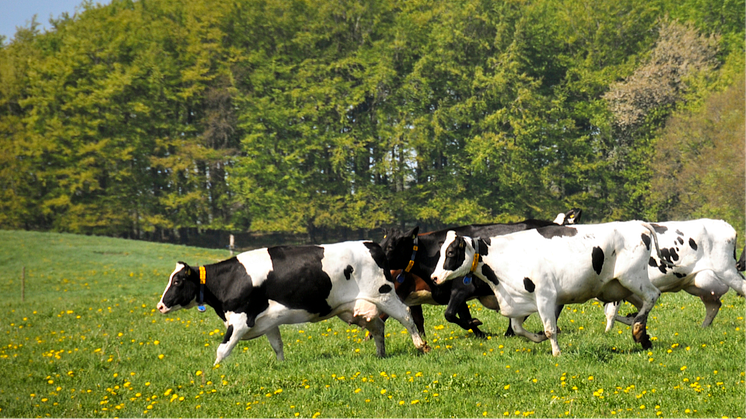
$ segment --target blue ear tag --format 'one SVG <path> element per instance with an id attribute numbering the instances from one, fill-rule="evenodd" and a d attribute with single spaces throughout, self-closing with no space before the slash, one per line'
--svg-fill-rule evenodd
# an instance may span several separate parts
<path id="1" fill-rule="evenodd" d="M 463 283 L 467 285 L 471 283 L 472 280 L 471 275 L 468 275 L 463 278 Z"/>
<path id="2" fill-rule="evenodd" d="M 204 312 L 206 311 L 206 307 L 203 305 L 198 305 L 197 309 L 198 309 L 199 312 Z"/>
<path id="3" fill-rule="evenodd" d="M 404 282 L 405 278 L 405 276 L 403 272 L 402 272 L 397 276 L 396 281 L 400 284 Z"/>

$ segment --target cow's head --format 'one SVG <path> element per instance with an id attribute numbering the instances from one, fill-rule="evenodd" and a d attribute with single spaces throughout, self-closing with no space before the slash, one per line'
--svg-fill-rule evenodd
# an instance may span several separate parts
<path id="1" fill-rule="evenodd" d="M 579 223 L 580 218 L 582 214 L 582 210 L 578 208 L 573 208 L 564 214 L 559 213 L 553 222 L 559 225 L 568 225 L 575 224 Z"/>
<path id="2" fill-rule="evenodd" d="M 470 271 L 475 251 L 471 244 L 471 240 L 466 240 L 465 237 L 456 235 L 455 231 L 448 231 L 446 238 L 440 250 L 440 257 L 431 278 L 438 284 L 442 284 L 447 280 L 467 275 Z"/>
<path id="3" fill-rule="evenodd" d="M 168 284 L 156 308 L 163 314 L 182 308 L 191 308 L 198 304 L 196 301 L 199 290 L 199 273 L 184 262 L 177 262 L 175 270 L 170 276 Z"/>
<path id="4" fill-rule="evenodd" d="M 414 227 L 411 231 L 405 232 L 395 229 L 385 232 L 384 238 L 380 244 L 384 252 L 389 265 L 390 269 L 402 269 L 406 267 L 412 255 L 414 240 L 417 236 L 420 227 Z"/>

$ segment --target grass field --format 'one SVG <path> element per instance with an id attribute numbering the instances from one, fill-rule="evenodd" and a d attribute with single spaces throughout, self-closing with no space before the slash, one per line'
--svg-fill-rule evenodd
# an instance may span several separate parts
<path id="1" fill-rule="evenodd" d="M 211 367 L 224 331 L 222 323 L 209 308 L 205 314 L 190 309 L 162 315 L 154 309 L 177 260 L 203 265 L 227 258 L 229 252 L 98 237 L 0 230 L 0 292 L 5 296 L 0 306 L 6 319 L 0 322 L 0 417 L 505 417 L 737 417 L 746 414 L 744 300 L 731 291 L 723 297 L 723 306 L 710 329 L 699 328 L 705 312 L 700 300 L 684 293 L 662 295 L 647 324 L 655 346 L 648 352 L 633 343 L 629 327 L 617 323 L 613 331 L 605 335 L 603 309 L 596 303 L 568 306 L 559 321 L 562 356 L 552 357 L 549 343 L 534 344 L 520 338 L 502 338 L 507 319 L 474 303 L 472 311 L 494 335 L 483 341 L 443 320 L 443 307 L 425 307 L 427 337 L 433 352 L 419 356 L 402 326 L 391 319 L 387 323 L 387 358 L 376 359 L 373 342 L 361 340 L 365 333 L 336 319 L 313 324 L 282 326 L 286 362 L 277 362 L 265 337 L 240 343 L 223 365 Z M 21 301 L 21 273 L 25 266 L 25 301 Z M 537 319 L 527 321 L 530 330 L 540 329 Z"/>

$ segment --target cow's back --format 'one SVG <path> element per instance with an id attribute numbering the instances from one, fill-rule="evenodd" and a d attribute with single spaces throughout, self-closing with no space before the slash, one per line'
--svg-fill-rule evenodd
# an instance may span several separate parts
<path id="1" fill-rule="evenodd" d="M 662 254 L 666 259 L 675 264 L 674 268 L 668 268 L 661 266 L 660 261 L 653 257 L 657 263 L 651 262 L 649 272 L 651 279 L 655 285 L 666 289 L 667 279 L 673 281 L 678 275 L 679 279 L 684 275 L 692 275 L 702 271 L 709 270 L 717 271 L 728 270 L 735 264 L 736 233 L 732 226 L 725 221 L 709 219 L 698 219 L 699 220 L 661 222 L 653 224 L 658 236 Z"/>

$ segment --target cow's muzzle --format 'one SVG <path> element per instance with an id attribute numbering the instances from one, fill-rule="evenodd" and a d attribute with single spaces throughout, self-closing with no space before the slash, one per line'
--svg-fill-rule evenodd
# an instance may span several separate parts
<path id="1" fill-rule="evenodd" d="M 436 272 L 431 275 L 431 279 L 433 279 L 436 284 L 439 285 L 443 284 L 449 277 L 449 275 L 454 271 L 448 271 L 444 270 L 442 271 Z"/>
<path id="2" fill-rule="evenodd" d="M 169 312 L 170 310 L 170 308 L 166 307 L 164 303 L 163 302 L 159 302 L 157 305 L 157 309 L 163 314 L 165 314 Z"/>

